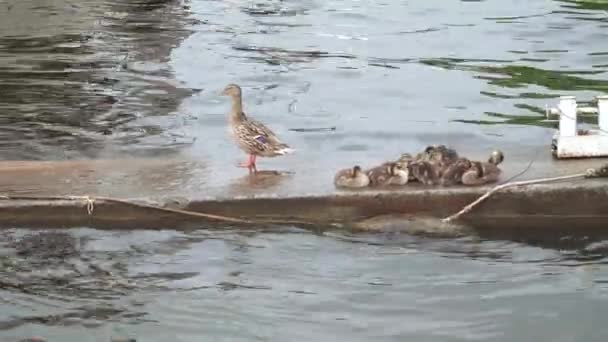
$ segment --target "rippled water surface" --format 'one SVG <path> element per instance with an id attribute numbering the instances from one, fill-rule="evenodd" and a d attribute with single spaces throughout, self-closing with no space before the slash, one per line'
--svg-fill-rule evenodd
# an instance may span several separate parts
<path id="1" fill-rule="evenodd" d="M 227 82 L 243 85 L 246 112 L 267 123 L 299 152 L 293 156 L 262 162 L 268 167 L 324 170 L 342 166 L 345 160 L 370 160 L 440 142 L 481 151 L 494 146 L 515 146 L 514 155 L 549 143 L 555 123 L 544 121 L 545 105 L 554 105 L 558 95 L 576 95 L 580 102 L 608 92 L 608 2 L 597 0 L 376 1 L 106 0 L 0 0 L 0 160 L 56 160 L 90 158 L 183 157 L 200 161 L 205 167 L 166 169 L 177 178 L 208 179 L 192 186 L 197 189 L 212 188 L 218 179 L 233 178 L 241 172 L 231 165 L 243 156 L 225 135 L 227 100 L 217 95 Z M 608 335 L 605 323 L 608 274 L 604 238 L 559 237 L 551 245 L 538 240 L 467 237 L 437 238 L 398 234 L 371 236 L 336 234 L 318 235 L 292 229 L 264 232 L 105 232 L 83 229 L 68 232 L 76 238 L 77 252 L 62 251 L 48 256 L 18 251 L 25 231 L 9 231 L 0 237 L 0 340 L 7 341 L 38 335 L 53 341 L 108 341 L 111 337 L 135 337 L 139 341 L 261 340 L 282 341 L 333 340 L 494 341 L 605 341 Z M 158 185 L 167 179 L 150 176 Z"/>
<path id="2" fill-rule="evenodd" d="M 30 254 L 13 241 L 24 239 L 25 231 L 11 231 L 4 234 L 2 263 L 0 336 L 4 342 L 26 336 L 44 336 L 50 341 L 107 341 L 111 338 L 131 337 L 141 341 L 259 340 L 270 341 L 346 340 L 420 341 L 512 341 L 517 340 L 606 341 L 608 329 L 603 325 L 608 296 L 605 242 L 593 242 L 583 237 L 571 237 L 550 243 L 533 242 L 519 243 L 476 236 L 434 238 L 400 233 L 377 235 L 351 235 L 340 233 L 314 234 L 293 229 L 269 230 L 265 232 L 230 231 L 212 233 L 201 231 L 186 233 L 171 231 L 106 232 L 83 229 L 68 232 L 76 241 L 76 253 L 54 254 L 34 243 L 28 244 Z"/>

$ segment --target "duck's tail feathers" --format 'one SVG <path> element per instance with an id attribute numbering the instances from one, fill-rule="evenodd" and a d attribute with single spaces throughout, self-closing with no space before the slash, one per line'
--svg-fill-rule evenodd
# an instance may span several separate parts
<path id="1" fill-rule="evenodd" d="M 294 153 L 295 151 L 296 150 L 287 146 L 283 147 L 282 147 L 278 149 L 277 149 L 276 153 L 280 155 L 284 155 Z"/>

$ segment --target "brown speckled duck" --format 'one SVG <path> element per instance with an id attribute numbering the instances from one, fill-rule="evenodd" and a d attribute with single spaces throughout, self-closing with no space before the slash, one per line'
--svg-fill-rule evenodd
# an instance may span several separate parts
<path id="1" fill-rule="evenodd" d="M 366 173 L 370 180 L 370 185 L 373 186 L 401 185 L 407 184 L 409 180 L 409 171 L 407 167 L 403 168 L 400 164 L 392 162 L 388 162 L 381 165 L 368 170 Z"/>
<path id="2" fill-rule="evenodd" d="M 247 161 L 239 164 L 239 166 L 248 168 L 250 172 L 257 172 L 256 161 L 256 157 L 273 157 L 288 154 L 295 151 L 286 144 L 282 143 L 272 130 L 259 122 L 246 116 L 243 111 L 242 100 L 242 92 L 240 87 L 235 84 L 228 84 L 223 91 L 222 95 L 230 96 L 232 100 L 232 106 L 229 115 L 229 127 L 232 135 L 240 149 L 250 155 Z"/>
<path id="3" fill-rule="evenodd" d="M 366 187 L 370 184 L 370 180 L 367 174 L 363 172 L 360 166 L 356 165 L 352 168 L 346 169 L 341 170 L 337 172 L 334 178 L 334 185 L 339 188 L 361 188 Z"/>

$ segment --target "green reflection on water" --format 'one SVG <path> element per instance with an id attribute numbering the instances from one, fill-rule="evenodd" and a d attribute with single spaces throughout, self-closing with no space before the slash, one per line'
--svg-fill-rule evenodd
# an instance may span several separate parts
<path id="1" fill-rule="evenodd" d="M 580 9 L 597 10 L 608 10 L 608 0 L 559 0 L 562 2 L 566 3 L 571 4 L 572 7 Z"/>
<path id="2" fill-rule="evenodd" d="M 561 71 L 543 69 L 536 67 L 521 65 L 484 65 L 490 60 L 472 60 L 452 58 L 430 58 L 419 61 L 424 64 L 449 70 L 460 70 L 478 73 L 475 78 L 485 80 L 488 84 L 506 89 L 526 88 L 530 86 L 539 86 L 549 91 L 594 91 L 602 93 L 608 93 L 608 80 L 586 78 L 585 75 L 597 75 L 605 73 L 605 70 Z M 557 121 L 546 121 L 544 108 L 525 103 L 515 103 L 514 107 L 534 113 L 534 115 L 516 115 L 492 112 L 485 112 L 484 114 L 501 120 L 470 120 L 464 119 L 452 120 L 456 122 L 492 125 L 503 124 L 531 125 L 552 128 L 557 128 Z M 556 93 L 524 92 L 512 94 L 493 91 L 480 91 L 482 95 L 502 100 L 527 99 L 553 99 L 565 94 Z M 580 123 L 597 123 L 597 117 L 580 117 Z M 603 56 L 603 51 L 595 54 Z"/>
<path id="3" fill-rule="evenodd" d="M 590 90 L 595 91 L 608 92 L 608 80 L 600 80 L 581 77 L 580 75 L 592 75 L 604 73 L 602 70 L 584 71 L 563 71 L 547 70 L 529 66 L 517 65 L 496 66 L 461 64 L 470 60 L 449 58 L 437 58 L 433 59 L 424 59 L 420 61 L 421 63 L 450 70 L 463 70 L 484 73 L 476 78 L 487 80 L 489 84 L 509 88 L 518 88 L 525 87 L 529 85 L 536 85 L 544 87 L 551 90 Z"/>
<path id="4" fill-rule="evenodd" d="M 519 125 L 530 125 L 551 128 L 557 128 L 557 122 L 549 121 L 544 121 L 547 119 L 543 116 L 535 115 L 514 115 L 492 112 L 485 112 L 484 114 L 494 118 L 503 119 L 501 120 L 466 120 L 462 119 L 452 120 L 456 122 L 486 125 L 500 125 L 504 124 Z"/>
<path id="5" fill-rule="evenodd" d="M 461 119 L 451 120 L 455 122 L 484 125 L 501 125 L 505 124 L 514 125 L 525 125 L 543 127 L 557 129 L 559 126 L 558 122 L 554 119 L 549 121 L 546 117 L 544 109 L 538 107 L 525 104 L 516 104 L 515 106 L 522 109 L 526 109 L 539 114 L 540 115 L 515 115 L 493 112 L 484 112 L 485 115 L 500 120 L 469 120 Z M 597 117 L 586 115 L 584 116 L 578 116 L 579 123 L 592 124 L 597 124 Z"/>

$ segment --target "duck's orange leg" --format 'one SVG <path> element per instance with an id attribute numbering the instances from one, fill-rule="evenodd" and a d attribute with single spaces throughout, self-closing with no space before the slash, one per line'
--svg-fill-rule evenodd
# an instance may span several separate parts
<path id="1" fill-rule="evenodd" d="M 255 165 L 256 157 L 256 156 L 252 154 L 250 154 L 247 161 L 239 163 L 239 167 L 248 168 L 250 172 L 257 172 L 256 163 Z"/>

